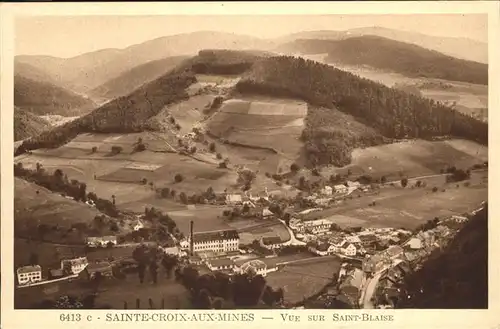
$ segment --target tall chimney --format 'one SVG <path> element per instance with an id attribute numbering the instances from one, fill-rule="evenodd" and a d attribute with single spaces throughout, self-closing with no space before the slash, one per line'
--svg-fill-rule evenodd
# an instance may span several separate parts
<path id="1" fill-rule="evenodd" d="M 194 222 L 192 219 L 190 222 L 190 255 L 193 256 L 194 254 L 194 243 L 193 234 Z"/>

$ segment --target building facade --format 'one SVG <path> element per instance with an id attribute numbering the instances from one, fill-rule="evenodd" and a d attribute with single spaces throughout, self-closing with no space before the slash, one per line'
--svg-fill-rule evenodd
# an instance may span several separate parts
<path id="1" fill-rule="evenodd" d="M 33 265 L 31 266 L 27 266 L 21 267 L 17 269 L 17 274 L 18 284 L 23 285 L 31 283 L 40 282 L 42 279 L 42 271 L 41 266 L 37 265 Z"/>
<path id="2" fill-rule="evenodd" d="M 86 240 L 88 246 L 91 247 L 102 247 L 106 246 L 110 243 L 113 245 L 117 245 L 118 241 L 116 236 L 104 236 L 100 237 L 88 237 Z"/>
<path id="3" fill-rule="evenodd" d="M 77 258 L 71 259 L 66 259 L 61 261 L 61 269 L 67 273 L 71 275 L 72 274 L 78 274 L 84 270 L 88 265 L 89 263 L 87 259 L 87 257 L 81 257 Z"/>
<path id="4" fill-rule="evenodd" d="M 235 230 L 223 230 L 219 231 L 216 231 L 193 233 L 193 252 L 207 251 L 222 252 L 227 252 L 238 251 L 239 247 L 239 233 Z"/>

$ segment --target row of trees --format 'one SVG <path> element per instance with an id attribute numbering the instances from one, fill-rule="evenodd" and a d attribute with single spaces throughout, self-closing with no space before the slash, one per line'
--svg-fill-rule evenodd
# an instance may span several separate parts
<path id="1" fill-rule="evenodd" d="M 252 272 L 234 274 L 233 276 L 220 272 L 216 272 L 200 275 L 197 269 L 188 265 L 189 266 L 178 267 L 175 271 L 175 276 L 176 280 L 182 283 L 190 292 L 192 300 L 193 306 L 200 309 L 225 308 L 232 308 L 233 306 L 237 308 L 253 308 L 261 306 L 274 307 L 283 303 L 284 297 L 284 291 L 280 288 L 276 290 L 267 285 L 265 278 Z"/>

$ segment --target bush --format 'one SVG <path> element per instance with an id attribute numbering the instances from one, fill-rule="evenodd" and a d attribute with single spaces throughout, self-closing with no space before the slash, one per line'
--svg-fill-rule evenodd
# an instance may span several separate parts
<path id="1" fill-rule="evenodd" d="M 216 151 L 216 146 L 214 142 L 211 142 L 209 145 L 209 151 L 213 153 L 214 152 Z"/>
<path id="2" fill-rule="evenodd" d="M 221 153 L 217 153 L 216 156 L 216 158 L 220 160 L 221 158 L 222 160 L 222 156 Z"/>
<path id="3" fill-rule="evenodd" d="M 124 149 L 120 146 L 112 146 L 111 149 L 111 153 L 114 154 L 118 154 L 122 152 L 123 150 Z"/>
<path id="4" fill-rule="evenodd" d="M 178 183 L 183 181 L 184 177 L 180 174 L 176 174 L 174 178 L 175 182 Z"/>
<path id="5" fill-rule="evenodd" d="M 97 151 L 97 147 L 96 146 L 92 147 L 92 151 L 91 149 L 92 153 L 96 153 Z"/>
<path id="6" fill-rule="evenodd" d="M 293 163 L 292 165 L 291 163 L 290 169 L 292 172 L 296 172 L 299 171 L 300 167 L 295 163 Z"/>
<path id="7" fill-rule="evenodd" d="M 403 178 L 402 180 L 401 178 L 401 185 L 403 188 L 407 186 L 408 184 L 408 180 L 407 178 Z"/>
<path id="8" fill-rule="evenodd" d="M 432 190 L 432 192 L 437 192 L 438 190 L 438 188 L 437 187 L 433 187 Z"/>

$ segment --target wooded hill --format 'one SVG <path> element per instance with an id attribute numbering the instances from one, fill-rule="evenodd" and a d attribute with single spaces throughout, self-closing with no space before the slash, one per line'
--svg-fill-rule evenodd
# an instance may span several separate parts
<path id="1" fill-rule="evenodd" d="M 26 111 L 19 108 L 14 108 L 14 141 L 22 140 L 30 137 L 39 135 L 41 132 L 46 130 L 50 128 L 50 124 L 46 120 L 31 113 Z"/>
<path id="2" fill-rule="evenodd" d="M 488 65 L 481 63 L 460 59 L 446 55 L 436 51 L 427 49 L 413 44 L 401 42 L 377 36 L 361 36 L 338 40 L 304 39 L 294 41 L 282 46 L 282 50 L 297 52 L 304 54 L 328 54 L 324 61 L 333 64 L 337 63 L 351 65 L 368 65 L 372 67 L 399 73 L 411 77 L 424 77 L 488 85 Z"/>
<path id="3" fill-rule="evenodd" d="M 65 116 L 75 116 L 87 113 L 95 108 L 95 104 L 90 100 L 74 93 L 52 84 L 48 82 L 36 81 L 19 75 L 15 75 L 14 80 L 14 105 L 34 114 L 40 115 L 51 114 L 55 114 Z"/>
<path id="4" fill-rule="evenodd" d="M 314 161 L 313 165 L 330 163 L 345 164 L 349 159 L 352 148 L 372 143 L 379 143 L 384 141 L 383 137 L 391 139 L 408 138 L 431 138 L 437 136 L 454 136 L 476 141 L 483 144 L 488 143 L 488 124 L 460 113 L 442 104 L 394 89 L 317 62 L 288 56 L 272 57 L 263 57 L 259 54 L 233 51 L 203 51 L 196 56 L 157 80 L 143 86 L 126 97 L 121 97 L 106 104 L 88 115 L 24 143 L 17 151 L 22 152 L 29 149 L 51 147 L 58 147 L 83 132 L 130 132 L 144 130 L 143 122 L 160 111 L 165 105 L 187 98 L 185 88 L 196 81 L 195 73 L 229 74 L 244 74 L 243 78 L 236 86 L 236 92 L 271 95 L 277 97 L 289 97 L 301 99 L 314 106 L 332 110 L 337 109 L 376 131 L 371 137 L 349 138 L 345 145 L 346 150 L 334 151 L 342 135 L 323 129 L 326 121 L 330 125 L 336 120 L 311 121 L 320 123 L 307 125 L 304 137 L 310 157 Z"/>
<path id="5" fill-rule="evenodd" d="M 165 74 L 184 60 L 188 58 L 187 56 L 175 56 L 149 62 L 135 67 L 130 70 L 123 73 L 117 77 L 110 80 L 96 88 L 93 89 L 87 93 L 94 99 L 109 100 L 119 97 L 126 96 L 141 86 L 154 80 Z"/>

